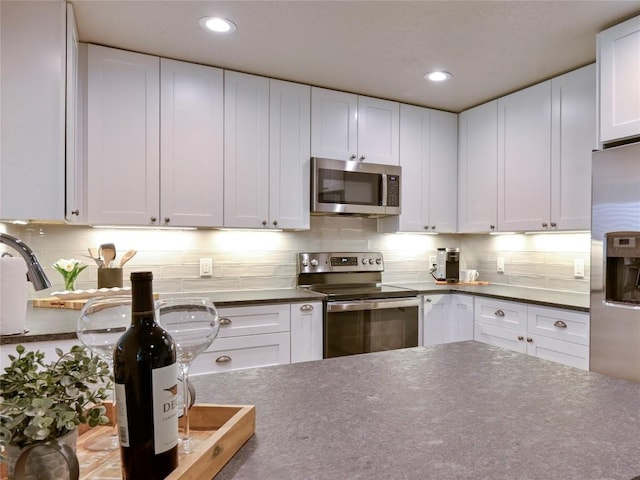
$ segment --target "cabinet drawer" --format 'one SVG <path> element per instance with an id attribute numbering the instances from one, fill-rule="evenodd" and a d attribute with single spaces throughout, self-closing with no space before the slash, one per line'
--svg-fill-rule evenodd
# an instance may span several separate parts
<path id="1" fill-rule="evenodd" d="M 196 358 L 189 372 L 194 375 L 244 369 L 257 367 L 290 363 L 290 342 L 289 333 L 284 332 L 261 335 L 252 335 L 243 337 L 217 338 L 209 349 Z"/>
<path id="2" fill-rule="evenodd" d="M 529 335 L 530 342 L 527 343 L 527 353 L 540 358 L 571 366 L 585 370 L 589 370 L 589 347 L 585 345 L 581 345 L 552 338 Z"/>
<path id="3" fill-rule="evenodd" d="M 218 337 L 222 338 L 280 332 L 288 332 L 290 329 L 290 308 L 289 304 L 280 304 L 276 305 L 266 305 L 245 307 L 220 308 L 218 311 L 220 320 L 220 328 Z"/>
<path id="4" fill-rule="evenodd" d="M 527 309 L 526 305 L 505 301 L 495 301 L 484 299 L 475 299 L 475 321 L 481 323 L 507 328 L 525 331 L 527 324 Z"/>
<path id="5" fill-rule="evenodd" d="M 550 308 L 528 306 L 527 329 L 529 333 L 575 343 L 582 345 L 589 345 L 589 315 L 585 313 L 575 312 Z"/>

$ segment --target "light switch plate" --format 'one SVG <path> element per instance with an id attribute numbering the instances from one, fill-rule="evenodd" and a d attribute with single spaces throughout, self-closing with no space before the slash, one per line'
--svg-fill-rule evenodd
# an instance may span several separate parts
<path id="1" fill-rule="evenodd" d="M 505 270 L 504 257 L 497 257 L 497 272 L 500 273 L 504 273 Z"/>
<path id="2" fill-rule="evenodd" d="M 575 259 L 574 262 L 574 278 L 584 278 L 584 260 L 580 259 Z"/>
<path id="3" fill-rule="evenodd" d="M 212 258 L 201 258 L 200 261 L 200 277 L 211 277 L 212 275 Z"/>

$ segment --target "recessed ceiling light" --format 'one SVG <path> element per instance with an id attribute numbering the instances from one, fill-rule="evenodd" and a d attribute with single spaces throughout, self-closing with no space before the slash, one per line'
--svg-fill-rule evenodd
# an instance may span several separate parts
<path id="1" fill-rule="evenodd" d="M 430 80 L 430 81 L 439 82 L 447 80 L 451 78 L 451 74 L 449 72 L 443 71 L 435 71 L 429 73 L 424 76 L 424 78 Z"/>
<path id="2" fill-rule="evenodd" d="M 237 30 L 235 23 L 227 19 L 219 17 L 202 17 L 199 22 L 202 27 L 211 31 L 218 33 L 231 33 Z"/>

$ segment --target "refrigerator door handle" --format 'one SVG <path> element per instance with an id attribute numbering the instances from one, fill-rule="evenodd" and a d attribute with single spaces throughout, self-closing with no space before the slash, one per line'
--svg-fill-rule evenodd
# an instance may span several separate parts
<path id="1" fill-rule="evenodd" d="M 634 310 L 640 310 L 640 304 L 632 304 L 624 302 L 619 302 L 607 300 L 603 300 L 602 302 L 605 306 L 614 308 L 618 308 Z"/>

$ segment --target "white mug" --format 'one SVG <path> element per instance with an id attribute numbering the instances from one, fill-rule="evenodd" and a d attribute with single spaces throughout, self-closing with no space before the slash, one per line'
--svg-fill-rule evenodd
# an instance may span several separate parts
<path id="1" fill-rule="evenodd" d="M 477 270 L 473 269 L 470 269 L 466 271 L 467 273 L 467 277 L 466 281 L 468 282 L 472 282 L 477 280 L 479 277 L 479 273 Z"/>

